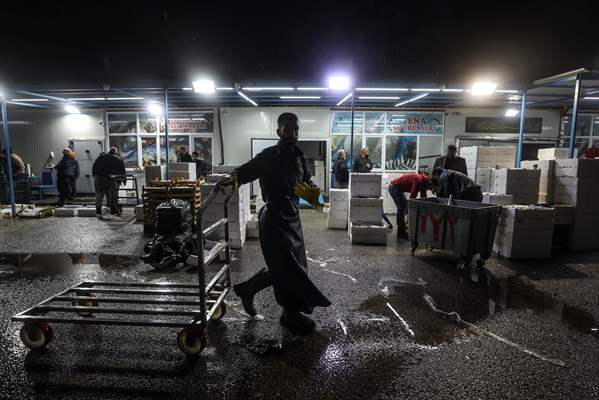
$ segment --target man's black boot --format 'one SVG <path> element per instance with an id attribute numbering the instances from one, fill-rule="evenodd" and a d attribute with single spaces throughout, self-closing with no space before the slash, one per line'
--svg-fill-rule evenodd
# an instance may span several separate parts
<path id="1" fill-rule="evenodd" d="M 314 332 L 316 325 L 314 321 L 305 315 L 299 312 L 290 311 L 284 308 L 280 320 L 281 325 L 287 328 L 296 334 L 307 335 Z"/>
<path id="2" fill-rule="evenodd" d="M 254 296 L 260 291 L 272 285 L 270 273 L 264 268 L 245 281 L 232 287 L 236 295 L 241 299 L 243 307 L 247 314 L 253 317 L 257 314 L 254 304 Z"/>

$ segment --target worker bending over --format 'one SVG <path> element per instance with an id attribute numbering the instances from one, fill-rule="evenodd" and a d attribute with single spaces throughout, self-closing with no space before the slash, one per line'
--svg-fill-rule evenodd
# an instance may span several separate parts
<path id="1" fill-rule="evenodd" d="M 387 190 L 397 206 L 397 239 L 409 239 L 405 224 L 405 216 L 407 208 L 407 200 L 404 193 L 409 193 L 409 198 L 414 199 L 420 193 L 421 197 L 426 197 L 426 191 L 431 187 L 430 182 L 430 176 L 424 172 L 420 173 L 412 173 L 404 174 L 391 182 Z"/>
<path id="2" fill-rule="evenodd" d="M 124 163 L 118 155 L 118 151 L 116 147 L 111 147 L 108 153 L 102 153 L 95 161 L 92 167 L 92 175 L 94 178 L 94 183 L 96 194 L 95 198 L 96 214 L 98 218 L 102 218 L 102 206 L 103 198 L 106 197 L 107 204 L 110 210 L 110 214 L 115 215 L 119 215 L 118 202 L 118 187 L 122 182 L 120 178 L 124 178 L 126 174 Z"/>
<path id="3" fill-rule="evenodd" d="M 298 204 L 300 196 L 313 205 L 318 205 L 319 190 L 310 181 L 311 176 L 306 167 L 306 161 L 302 152 L 296 145 L 298 138 L 298 117 L 291 113 L 283 113 L 278 118 L 277 134 L 280 139 L 276 145 L 265 149 L 253 159 L 232 171 L 230 178 L 225 178 L 218 184 L 222 187 L 231 185 L 236 189 L 239 184 L 245 184 L 259 179 L 262 194 L 265 204 L 259 212 L 259 230 L 261 247 L 267 267 L 254 274 L 250 279 L 233 287 L 236 294 L 241 298 L 244 309 L 251 316 L 257 315 L 253 302 L 256 293 L 272 285 L 277 303 L 283 308 L 280 323 L 285 327 L 298 334 L 309 334 L 315 330 L 315 322 L 303 314 L 311 314 L 316 306 L 328 307 L 331 303 L 312 282 L 308 276 L 306 254 Z"/>
<path id="4" fill-rule="evenodd" d="M 433 171 L 433 174 L 431 179 L 432 185 L 432 189 L 438 197 L 447 198 L 452 195 L 454 199 L 482 202 L 483 196 L 480 186 L 467 176 L 461 173 L 456 171 L 438 168 Z"/>

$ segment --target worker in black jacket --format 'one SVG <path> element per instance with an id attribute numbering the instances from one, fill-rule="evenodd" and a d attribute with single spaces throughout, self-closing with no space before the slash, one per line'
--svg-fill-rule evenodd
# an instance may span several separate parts
<path id="1" fill-rule="evenodd" d="M 457 149 L 455 145 L 451 144 L 447 146 L 446 155 L 438 158 L 435 161 L 433 169 L 439 168 L 456 171 L 468 176 L 466 162 L 464 158 L 457 156 Z"/>
<path id="2" fill-rule="evenodd" d="M 59 199 L 57 204 L 58 208 L 64 206 L 65 202 L 73 200 L 76 194 L 76 181 L 78 178 L 80 173 L 79 164 L 75 157 L 75 153 L 69 148 L 65 148 L 63 151 L 63 156 L 59 163 L 54 167 L 57 172 L 57 187 L 59 194 Z"/>
<path id="3" fill-rule="evenodd" d="M 291 113 L 284 113 L 279 116 L 277 133 L 280 139 L 276 145 L 265 149 L 253 159 L 233 171 L 230 178 L 222 179 L 220 186 L 244 184 L 259 179 L 262 194 L 265 204 L 259 212 L 259 232 L 262 251 L 268 268 L 261 270 L 246 281 L 234 286 L 234 291 L 241 298 L 245 311 L 252 316 L 256 315 L 253 300 L 256 293 L 263 289 L 272 285 L 277 303 L 284 308 L 279 322 L 285 327 L 298 334 L 308 334 L 315 330 L 315 322 L 303 314 L 311 314 L 316 306 L 325 307 L 330 306 L 330 302 L 311 281 L 307 271 L 307 262 L 298 203 L 300 196 L 313 205 L 318 205 L 320 192 L 310 181 L 311 176 L 306 167 L 306 161 L 302 152 L 296 145 L 298 138 L 298 117 Z"/>
<path id="4" fill-rule="evenodd" d="M 362 147 L 359 157 L 355 157 L 352 167 L 352 172 L 357 173 L 370 173 L 373 167 L 372 162 L 369 158 L 369 151 L 367 147 Z"/>
<path id="5" fill-rule="evenodd" d="M 341 149 L 337 153 L 337 159 L 333 167 L 333 173 L 335 177 L 335 187 L 339 189 L 344 189 L 348 188 L 349 178 L 349 173 L 347 163 L 345 150 Z"/>
<path id="6" fill-rule="evenodd" d="M 118 151 L 116 147 L 111 147 L 108 153 L 102 153 L 95 161 L 92 167 L 92 175 L 94 178 L 94 182 L 96 193 L 95 199 L 96 211 L 96 216 L 102 218 L 102 203 L 105 195 L 111 215 L 120 215 L 118 207 L 118 186 L 124 182 L 126 174 L 124 163 L 118 155 Z"/>
<path id="7" fill-rule="evenodd" d="M 447 198 L 451 196 L 455 199 L 482 202 L 483 196 L 480 185 L 467 176 L 457 171 L 439 168 L 433 170 L 432 180 L 431 178 L 432 189 L 438 197 Z"/>

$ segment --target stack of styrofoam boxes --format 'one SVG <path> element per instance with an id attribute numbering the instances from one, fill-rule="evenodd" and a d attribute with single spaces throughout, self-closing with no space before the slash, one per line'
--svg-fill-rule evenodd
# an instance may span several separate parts
<path id="1" fill-rule="evenodd" d="M 493 188 L 494 168 L 488 168 L 478 168 L 476 171 L 476 181 L 481 187 L 481 192 L 492 192 Z"/>
<path id="2" fill-rule="evenodd" d="M 169 176 L 171 179 L 196 180 L 196 163 L 180 162 L 172 162 L 168 164 L 169 168 Z"/>
<path id="3" fill-rule="evenodd" d="M 349 210 L 349 189 L 330 189 L 329 194 L 329 210 L 327 224 L 328 228 L 335 229 L 347 229 Z"/>
<path id="4" fill-rule="evenodd" d="M 597 206 L 599 202 L 599 159 L 558 159 L 555 164 L 554 195 L 554 203 L 559 204 L 567 204 L 575 206 L 574 221 L 569 230 L 568 247 L 573 250 L 594 249 L 599 249 L 599 210 Z"/>
<path id="5" fill-rule="evenodd" d="M 315 171 L 313 179 L 314 184 L 322 190 L 324 190 L 325 186 L 325 174 L 324 161 L 316 160 L 314 160 L 314 171 Z"/>
<path id="6" fill-rule="evenodd" d="M 539 195 L 538 199 L 539 203 L 548 204 L 553 204 L 553 196 L 555 160 L 549 160 L 539 159 L 541 160 L 526 161 L 522 161 L 521 166 L 526 169 L 536 169 L 540 170 Z M 541 149 L 540 151 L 545 149 Z"/>
<path id="7" fill-rule="evenodd" d="M 477 180 L 477 170 L 480 168 L 509 168 L 514 166 L 516 149 L 512 146 L 473 146 L 469 147 L 462 147 L 460 150 L 460 154 L 466 161 L 468 174 L 472 179 Z"/>
<path id="8" fill-rule="evenodd" d="M 246 228 L 247 222 L 250 216 L 250 210 L 249 185 L 245 184 L 240 186 L 236 194 L 232 196 L 229 202 L 229 219 L 228 223 L 229 231 L 229 237 L 232 248 L 242 248 L 246 239 Z M 228 193 L 219 193 L 202 214 L 202 224 L 204 229 L 223 218 L 224 216 L 224 201 Z M 207 183 L 200 186 L 203 198 L 207 197 L 213 189 L 218 181 L 226 175 L 211 174 L 206 177 Z M 224 239 L 224 227 L 220 227 L 208 238 L 219 239 Z"/>
<path id="9" fill-rule="evenodd" d="M 504 194 L 513 194 L 513 199 L 515 204 L 524 204 L 522 205 L 536 204 L 538 200 L 539 185 L 541 172 L 540 170 L 515 168 L 503 168 L 494 170 L 493 183 L 493 188 L 490 192 Z"/>
<path id="10" fill-rule="evenodd" d="M 145 172 L 145 182 L 147 186 L 153 181 L 162 181 L 166 179 L 166 165 L 157 165 L 153 166 L 144 166 Z"/>
<path id="11" fill-rule="evenodd" d="M 509 194 L 487 193 L 483 193 L 483 199 L 482 203 L 498 205 L 510 205 L 514 204 L 513 195 Z"/>
<path id="12" fill-rule="evenodd" d="M 348 228 L 351 243 L 374 244 L 386 245 L 386 236 L 389 229 L 383 225 L 382 215 L 383 211 L 383 200 L 381 196 L 382 182 L 382 178 L 381 174 L 369 173 L 365 174 L 351 173 L 350 178 L 349 229 Z"/>
<path id="13" fill-rule="evenodd" d="M 551 255 L 553 232 L 554 209 L 544 207 L 509 205 L 503 206 L 496 232 L 493 251 L 508 258 L 519 259 L 536 259 L 549 258 Z"/>
<path id="14" fill-rule="evenodd" d="M 229 174 L 238 166 L 213 165 L 215 166 L 212 166 L 212 173 L 215 174 Z"/>
<path id="15" fill-rule="evenodd" d="M 547 160 L 564 159 L 569 158 L 568 154 L 569 148 L 544 148 L 538 150 L 537 155 L 539 160 Z M 577 156 L 577 150 L 575 147 L 574 152 L 574 158 L 578 157 Z"/>

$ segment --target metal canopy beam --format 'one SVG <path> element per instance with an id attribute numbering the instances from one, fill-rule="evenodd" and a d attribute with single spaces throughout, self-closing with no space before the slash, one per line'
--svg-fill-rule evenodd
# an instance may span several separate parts
<path id="1" fill-rule="evenodd" d="M 0 94 L 2 94 L 1 106 L 2 112 L 3 136 L 3 141 L 4 153 L 7 167 L 5 173 L 8 178 L 9 189 L 9 193 L 11 208 L 11 213 L 13 218 L 17 217 L 16 216 L 16 211 L 15 196 L 13 175 L 12 170 L 11 150 L 9 133 L 7 108 L 6 105 L 4 90 L 0 89 Z"/>
<path id="2" fill-rule="evenodd" d="M 525 126 L 526 101 L 527 94 L 525 90 L 522 94 L 521 102 L 520 117 L 519 135 L 518 140 L 517 155 L 515 167 L 520 169 L 522 158 L 523 150 L 523 146 Z"/>
<path id="3" fill-rule="evenodd" d="M 574 100 L 572 112 L 572 116 L 570 130 L 568 152 L 568 156 L 570 159 L 574 157 L 574 153 L 576 129 L 577 122 L 578 108 L 579 103 L 580 89 L 581 80 L 580 78 L 576 80 L 574 96 Z"/>

